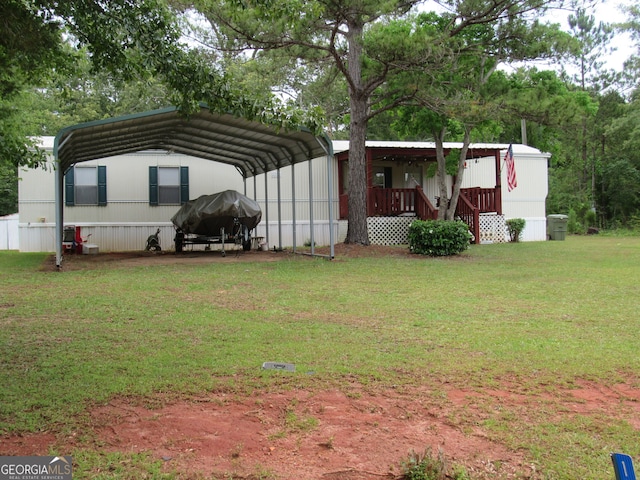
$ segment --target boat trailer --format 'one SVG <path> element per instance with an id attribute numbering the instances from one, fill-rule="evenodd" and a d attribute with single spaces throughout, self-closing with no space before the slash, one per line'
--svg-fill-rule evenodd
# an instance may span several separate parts
<path id="1" fill-rule="evenodd" d="M 179 227 L 176 228 L 176 233 L 174 238 L 175 246 L 175 252 L 180 253 L 184 251 L 185 247 L 197 245 L 204 245 L 206 250 L 210 250 L 213 244 L 220 244 L 222 257 L 226 257 L 225 245 L 230 244 L 241 245 L 243 251 L 250 251 L 252 238 L 250 229 L 236 220 L 232 232 L 226 232 L 224 226 L 220 230 L 220 235 L 216 236 L 210 236 L 186 233 Z"/>

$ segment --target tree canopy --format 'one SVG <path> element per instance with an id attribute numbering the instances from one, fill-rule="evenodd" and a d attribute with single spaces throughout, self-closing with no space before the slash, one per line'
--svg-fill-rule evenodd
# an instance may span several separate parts
<path id="1" fill-rule="evenodd" d="M 194 3 L 217 30 L 221 49 L 267 52 L 284 49 L 290 58 L 306 64 L 329 65 L 345 82 L 348 98 L 350 152 L 349 165 L 349 217 L 347 242 L 367 244 L 366 206 L 365 143 L 369 121 L 376 116 L 402 105 L 414 104 L 433 109 L 439 116 L 454 117 L 454 96 L 459 105 L 480 94 L 478 89 L 502 62 L 554 56 L 568 36 L 563 36 L 556 27 L 541 24 L 534 16 L 552 4 L 546 1 L 510 0 L 499 3 L 481 0 L 469 0 L 442 2 L 445 13 L 406 16 L 420 2 L 396 0 L 379 1 L 373 0 L 306 1 L 288 0 L 201 0 Z M 474 93 L 469 96 L 469 74 L 473 79 Z M 469 111 L 467 107 L 457 110 L 458 115 Z"/>
<path id="2" fill-rule="evenodd" d="M 196 50 L 188 48 L 182 38 L 182 29 L 175 13 L 164 0 L 114 0 L 107 2 L 96 0 L 78 0 L 69 2 L 9 0 L 0 5 L 3 33 L 0 37 L 0 137 L 0 159 L 14 165 L 33 165 L 43 160 L 42 155 L 26 137 L 28 133 L 20 122 L 20 98 L 29 88 L 52 84 L 54 80 L 70 74 L 80 78 L 80 72 L 87 72 L 85 59 L 89 59 L 91 72 L 107 74 L 112 80 L 151 82 L 156 79 L 166 86 L 165 104 L 177 105 L 187 114 L 204 101 L 213 111 L 222 111 L 287 127 L 302 124 L 318 131 L 322 119 L 316 108 L 305 113 L 281 107 L 273 97 L 259 98 L 238 88 L 227 72 Z"/>

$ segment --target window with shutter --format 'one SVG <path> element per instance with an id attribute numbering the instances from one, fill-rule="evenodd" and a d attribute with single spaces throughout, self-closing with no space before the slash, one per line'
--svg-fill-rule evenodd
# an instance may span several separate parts
<path id="1" fill-rule="evenodd" d="M 149 169 L 149 201 L 151 205 L 176 205 L 185 203 L 189 198 L 189 180 L 188 167 L 161 167 L 151 166 Z"/>
<path id="2" fill-rule="evenodd" d="M 106 166 L 75 166 L 69 169 L 65 175 L 65 202 L 67 206 L 82 205 L 107 205 L 107 183 Z"/>

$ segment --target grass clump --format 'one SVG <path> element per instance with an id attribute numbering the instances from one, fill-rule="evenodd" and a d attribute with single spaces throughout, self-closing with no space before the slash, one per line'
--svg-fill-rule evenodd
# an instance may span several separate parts
<path id="1" fill-rule="evenodd" d="M 163 460 L 154 459 L 149 453 L 96 452 L 84 450 L 78 450 L 73 453 L 73 479 L 83 479 L 104 480 L 110 479 L 131 480 L 149 479 L 158 480 L 171 480 L 176 478 L 175 472 L 163 472 Z"/>
<path id="2" fill-rule="evenodd" d="M 430 450 L 426 450 L 422 455 L 412 451 L 407 458 L 401 465 L 402 469 L 401 480 L 443 480 L 447 479 L 458 480 L 470 480 L 470 478 L 464 469 L 458 467 L 454 468 L 449 473 L 443 452 L 440 450 L 435 458 Z"/>

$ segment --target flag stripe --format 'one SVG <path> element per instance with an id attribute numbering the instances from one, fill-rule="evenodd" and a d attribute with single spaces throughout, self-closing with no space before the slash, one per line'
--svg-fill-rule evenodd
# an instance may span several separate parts
<path id="1" fill-rule="evenodd" d="M 507 169 L 507 184 L 509 192 L 517 187 L 517 182 L 513 152 L 512 146 L 510 144 L 505 157 L 505 161 Z"/>

